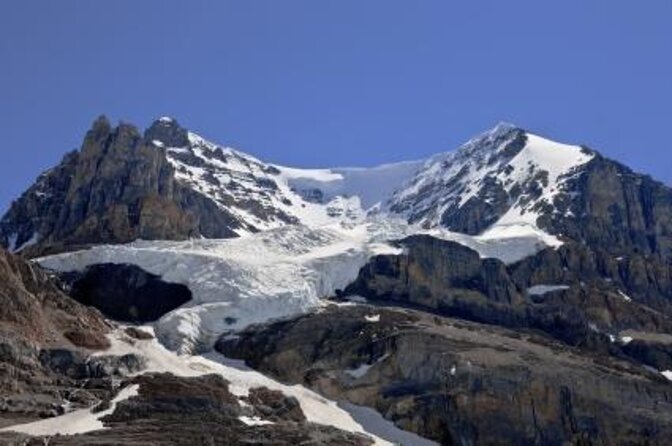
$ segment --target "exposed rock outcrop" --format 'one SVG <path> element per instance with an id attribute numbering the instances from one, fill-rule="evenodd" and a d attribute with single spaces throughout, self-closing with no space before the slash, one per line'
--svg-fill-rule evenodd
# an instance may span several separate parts
<path id="1" fill-rule="evenodd" d="M 145 374 L 130 380 L 126 385 L 139 385 L 138 395 L 117 404 L 113 413 L 102 419 L 107 429 L 77 435 L 30 439 L 24 436 L 7 434 L 5 438 L 13 438 L 22 444 L 41 445 L 46 441 L 51 445 L 152 444 L 171 445 L 245 445 L 256 444 L 293 445 L 303 444 L 320 445 L 367 446 L 373 442 L 365 436 L 344 432 L 331 427 L 306 422 L 297 401 L 262 388 L 252 390 L 245 406 L 241 405 L 239 399 L 229 391 L 227 381 L 215 374 L 189 378 L 165 374 Z M 269 403 L 277 409 L 268 414 Z M 266 413 L 269 417 L 257 418 L 259 413 Z"/>
<path id="2" fill-rule="evenodd" d="M 0 249 L 0 425 L 12 424 L 38 417 L 52 416 L 62 413 L 66 404 L 76 407 L 88 406 L 97 400 L 106 398 L 113 389 L 112 383 L 108 378 L 115 374 L 116 365 L 110 359 L 106 364 L 103 355 L 94 361 L 86 361 L 91 350 L 104 350 L 110 345 L 105 335 L 110 327 L 97 310 L 83 306 L 62 293 L 56 284 L 43 271 L 27 262 Z"/>
<path id="3" fill-rule="evenodd" d="M 167 159 L 165 148 L 157 146 L 154 141 L 164 144 L 187 144 L 186 133 L 175 120 L 158 122 L 148 129 L 144 138 L 134 126 L 123 123 L 114 129 L 105 117 L 100 117 L 86 134 L 80 151 L 69 153 L 57 167 L 42 174 L 34 185 L 15 201 L 0 223 L 0 243 L 11 249 L 23 248 L 24 253 L 29 256 L 72 249 L 91 244 L 129 242 L 138 239 L 182 239 L 198 236 L 217 238 L 236 236 L 234 230 L 240 226 L 235 217 L 216 203 L 175 179 L 175 169 Z"/>
<path id="4" fill-rule="evenodd" d="M 557 250 L 549 249 L 513 265 L 506 265 L 495 259 L 481 259 L 476 252 L 455 242 L 441 240 L 428 236 L 412 236 L 400 242 L 404 249 L 404 254 L 375 256 L 361 271 L 356 281 L 345 290 L 345 294 L 360 295 L 370 299 L 423 308 L 446 315 L 491 324 L 515 328 L 538 329 L 568 344 L 603 351 L 620 351 L 619 333 L 626 330 L 663 333 L 672 331 L 672 306 L 668 299 L 669 290 L 663 286 L 666 274 L 658 274 L 656 280 L 642 282 L 639 289 L 631 279 L 629 261 L 613 262 L 583 246 L 569 244 Z M 534 286 L 541 287 L 542 292 L 535 293 Z"/>
<path id="5" fill-rule="evenodd" d="M 352 403 L 371 406 L 401 427 L 446 445 L 499 444 L 543 445 L 588 444 L 665 444 L 672 432 L 672 386 L 659 374 L 650 372 L 639 365 L 601 355 L 587 355 L 544 337 L 408 310 L 349 305 L 332 306 L 311 315 L 248 329 L 238 339 L 226 338 L 217 343 L 217 349 L 228 356 L 243 359 L 254 368 L 290 383 L 302 383 L 334 399 L 344 398 Z"/>
<path id="6" fill-rule="evenodd" d="M 558 200 L 557 205 L 557 212 L 539 221 L 542 226 L 569 239 L 583 242 L 591 247 L 602 249 L 616 256 L 643 255 L 661 259 L 668 267 L 672 262 L 672 189 L 664 184 L 646 175 L 636 173 L 624 165 L 597 154 L 585 166 L 581 174 L 567 180 L 567 189 L 571 196 L 571 200 Z"/>

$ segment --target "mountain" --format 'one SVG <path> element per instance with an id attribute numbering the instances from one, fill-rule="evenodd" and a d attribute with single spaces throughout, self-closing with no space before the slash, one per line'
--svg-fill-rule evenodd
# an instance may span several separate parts
<path id="1" fill-rule="evenodd" d="M 157 119 L 142 135 L 133 125 L 121 124 L 114 129 L 103 116 L 89 130 L 79 151 L 67 154 L 59 165 L 41 175 L 0 220 L 0 243 L 11 251 L 24 251 L 27 256 L 71 250 L 99 243 L 125 243 L 138 239 L 152 240 L 237 237 L 294 223 L 317 227 L 343 221 L 362 221 L 367 214 L 380 213 L 403 220 L 422 229 L 441 229 L 477 237 L 482 241 L 529 237 L 548 246 L 558 246 L 566 239 L 610 248 L 616 255 L 634 252 L 669 259 L 672 254 L 672 193 L 668 187 L 584 147 L 555 143 L 509 124 L 501 124 L 464 144 L 457 151 L 435 155 L 427 160 L 394 164 L 365 169 L 298 169 L 268 164 L 244 153 L 214 144 L 180 126 L 174 118 Z"/>
<path id="2" fill-rule="evenodd" d="M 362 199 L 368 206 L 381 199 L 391 188 L 414 170 L 416 163 L 404 163 L 371 169 L 308 170 L 279 167 L 264 163 L 249 155 L 212 143 L 182 128 L 173 118 L 160 118 L 142 134 L 133 126 L 125 123 L 113 129 L 106 118 L 100 117 L 86 134 L 80 150 L 67 154 L 58 166 L 44 173 L 11 207 L 0 223 L 0 242 L 11 251 L 22 251 L 35 254 L 64 251 L 99 243 L 124 243 L 139 239 L 229 238 L 290 224 L 303 223 L 312 225 L 360 218 L 363 214 L 360 199 L 352 192 L 368 189 Z"/>
<path id="3" fill-rule="evenodd" d="M 203 405 L 210 419 L 234 427 L 209 439 L 228 434 L 244 443 L 255 437 L 245 426 L 275 426 L 283 436 L 294 422 L 305 439 L 341 438 L 344 443 L 485 444 L 503 438 L 517 444 L 603 444 L 615 439 L 624 444 L 663 444 L 672 429 L 669 407 L 672 363 L 672 189 L 585 146 L 558 143 L 510 124 L 500 124 L 456 149 L 421 160 L 364 168 L 303 169 L 271 164 L 188 131 L 172 118 L 160 118 L 143 132 L 128 123 L 114 126 L 101 116 L 87 133 L 80 150 L 66 155 L 59 165 L 41 175 L 0 220 L 0 243 L 14 253 L 6 256 L 31 268 L 59 290 L 59 299 L 99 309 L 111 327 L 99 345 L 105 354 L 67 343 L 66 353 L 53 353 L 50 344 L 37 348 L 46 365 L 79 370 L 80 364 L 105 360 L 105 381 L 123 380 L 122 389 L 110 385 L 102 396 L 113 404 L 104 418 L 88 410 L 13 428 L 28 434 L 74 433 L 72 444 L 91 442 L 104 422 L 108 441 L 124 441 L 136 432 L 143 441 L 156 441 L 155 433 L 146 430 L 148 415 L 167 430 L 193 431 L 173 414 Z M 308 422 L 333 425 L 339 432 L 306 425 L 282 411 L 296 405 L 295 397 Z M 271 389 L 274 401 L 250 404 L 247 396 Z M 7 313 L 25 325 L 40 318 L 24 316 L 20 305 Z M 174 402 L 163 404 L 171 386 L 186 389 Z M 267 438 L 274 431 L 259 428 L 258 438 Z M 637 407 L 635 418 L 623 397 Z M 283 386 L 267 376 L 295 385 Z M 76 379 L 92 378 L 82 371 Z M 134 380 L 124 370 L 140 374 Z"/>

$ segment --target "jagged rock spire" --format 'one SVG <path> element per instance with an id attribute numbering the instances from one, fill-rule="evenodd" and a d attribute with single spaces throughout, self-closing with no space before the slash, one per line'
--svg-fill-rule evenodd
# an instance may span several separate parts
<path id="1" fill-rule="evenodd" d="M 152 123 L 152 124 L 145 132 L 145 140 L 149 143 L 156 141 L 167 147 L 184 147 L 189 145 L 188 133 L 187 130 L 180 126 L 178 122 L 174 118 L 168 117 L 161 117 Z"/>

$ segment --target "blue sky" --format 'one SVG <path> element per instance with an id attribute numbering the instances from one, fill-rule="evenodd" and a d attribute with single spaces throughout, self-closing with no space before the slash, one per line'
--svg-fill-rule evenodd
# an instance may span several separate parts
<path id="1" fill-rule="evenodd" d="M 55 164 L 66 151 L 77 148 L 92 119 L 102 113 L 146 127 L 155 116 L 172 115 L 189 128 L 213 140 L 234 146 L 269 161 L 300 166 L 367 165 L 420 157 L 454 148 L 466 139 L 504 119 L 560 141 L 586 144 L 661 180 L 672 184 L 672 145 L 668 136 L 672 117 L 672 0 L 626 1 L 449 1 L 339 0 L 141 1 L 5 0 L 0 3 L 0 150 L 0 210 L 30 184 L 39 172 Z"/>

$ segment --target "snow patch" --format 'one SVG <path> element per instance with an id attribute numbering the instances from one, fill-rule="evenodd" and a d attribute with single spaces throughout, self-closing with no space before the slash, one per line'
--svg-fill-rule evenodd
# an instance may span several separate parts
<path id="1" fill-rule="evenodd" d="M 402 431 L 394 425 L 391 421 L 387 420 L 378 412 L 370 408 L 356 405 L 346 402 L 339 402 L 339 406 L 345 410 L 359 423 L 367 428 L 367 432 L 387 441 L 391 444 L 397 445 L 420 446 L 437 446 L 437 443 L 421 437 L 416 434 L 406 431 Z"/>
<path id="2" fill-rule="evenodd" d="M 386 360 L 389 356 L 389 354 L 385 354 L 379 358 L 372 364 L 363 364 L 353 369 L 348 369 L 344 370 L 345 373 L 353 378 L 358 379 L 362 377 L 367 374 L 370 369 L 374 367 L 378 364 Z"/>
<path id="3" fill-rule="evenodd" d="M 411 438 L 423 439 L 400 429 L 385 420 L 372 409 L 367 409 L 368 417 L 362 417 L 358 406 L 344 405 L 330 400 L 300 385 L 284 385 L 246 366 L 243 361 L 229 359 L 214 351 L 204 355 L 179 355 L 167 349 L 156 339 L 138 341 L 129 339 L 124 332 L 124 326 L 120 328 L 108 336 L 111 342 L 110 349 L 96 355 L 115 355 L 136 354 L 147 359 L 147 368 L 140 373 L 169 372 L 177 376 L 192 377 L 210 374 L 219 374 L 230 382 L 229 391 L 239 398 L 248 396 L 251 388 L 266 387 L 272 390 L 277 390 L 298 400 L 308 422 L 331 426 L 350 432 L 368 435 L 374 439 L 376 445 L 415 444 L 434 444 L 432 443 L 409 443 L 404 439 Z M 153 327 L 140 327 L 145 330 L 153 333 Z M 386 430 L 380 431 L 380 425 L 386 426 Z"/>
<path id="4" fill-rule="evenodd" d="M 626 294 L 620 290 L 618 290 L 618 294 L 627 302 L 631 302 L 632 300 L 633 299 Z"/>
<path id="5" fill-rule="evenodd" d="M 280 166 L 273 166 L 280 170 L 280 177 L 292 188 L 298 191 L 319 189 L 328 201 L 337 196 L 351 197 L 358 196 L 365 211 L 377 205 L 383 203 L 420 168 L 424 161 L 404 161 L 367 168 L 300 169 Z"/>
<path id="6" fill-rule="evenodd" d="M 268 420 L 264 420 L 259 417 L 255 417 L 241 416 L 237 418 L 248 426 L 272 425 L 274 422 Z"/>
<path id="7" fill-rule="evenodd" d="M 72 435 L 85 433 L 98 430 L 107 429 L 101 420 L 104 417 L 112 414 L 115 410 L 118 403 L 138 395 L 139 385 L 135 384 L 126 387 L 120 391 L 116 397 L 112 400 L 109 408 L 103 411 L 94 414 L 91 409 L 83 409 L 74 411 L 60 416 L 20 425 L 11 426 L 0 430 L 0 432 L 7 431 L 22 433 L 35 436 L 54 435 Z"/>
<path id="8" fill-rule="evenodd" d="M 14 233 L 9 236 L 8 243 L 8 251 L 12 253 L 17 253 L 28 247 L 37 243 L 40 237 L 38 232 L 34 232 L 29 239 L 20 245 L 17 246 L 18 234 Z"/>
<path id="9" fill-rule="evenodd" d="M 534 296 L 541 296 L 551 292 L 570 289 L 570 287 L 566 285 L 545 285 L 536 285 L 528 288 L 527 291 L 529 295 Z"/>

